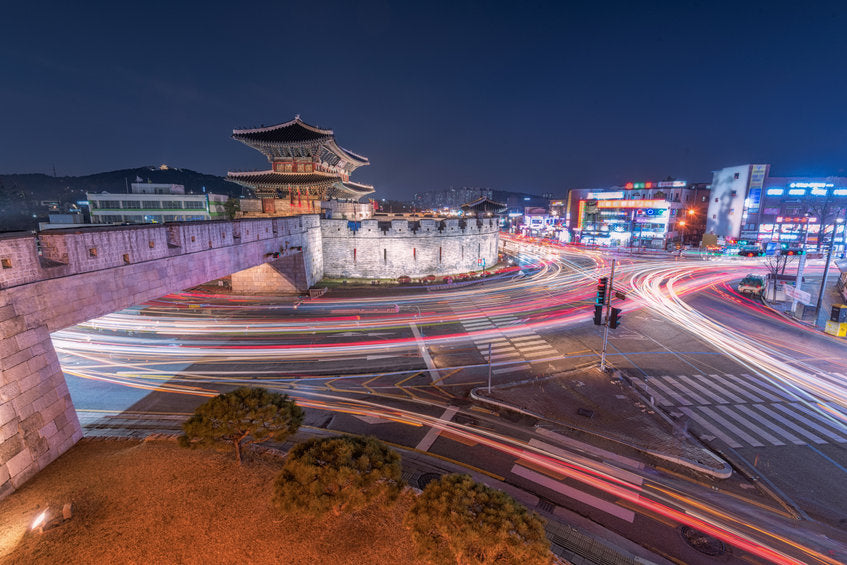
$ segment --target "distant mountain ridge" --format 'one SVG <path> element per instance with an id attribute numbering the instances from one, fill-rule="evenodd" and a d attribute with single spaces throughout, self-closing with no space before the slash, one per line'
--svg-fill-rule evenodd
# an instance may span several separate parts
<path id="1" fill-rule="evenodd" d="M 180 184 L 184 186 L 186 193 L 202 194 L 204 186 L 207 193 L 223 194 L 231 197 L 250 196 L 249 190 L 218 176 L 205 174 L 187 169 L 151 167 L 151 166 L 97 173 L 88 175 L 56 177 L 40 173 L 0 174 L 0 232 L 36 229 L 38 221 L 47 221 L 48 207 L 40 203 L 47 201 L 58 201 L 62 210 L 69 204 L 86 199 L 86 192 L 127 193 L 130 184 L 140 178 L 142 182 Z"/>
<path id="2" fill-rule="evenodd" d="M 139 178 L 144 182 L 176 184 L 184 185 L 186 192 L 202 193 L 204 187 L 209 192 L 237 197 L 242 195 L 242 188 L 222 177 L 201 173 L 187 169 L 150 167 L 140 167 L 97 173 L 88 175 L 55 177 L 40 173 L 0 174 L 0 199 L 4 191 L 7 197 L 12 193 L 24 199 L 70 201 L 84 199 L 84 192 L 97 192 L 126 193 L 129 185 Z"/>

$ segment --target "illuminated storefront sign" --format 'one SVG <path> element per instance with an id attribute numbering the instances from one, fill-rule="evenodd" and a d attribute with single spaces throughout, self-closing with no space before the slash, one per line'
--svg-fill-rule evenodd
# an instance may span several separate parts
<path id="1" fill-rule="evenodd" d="M 664 200 L 658 200 L 636 199 L 634 200 L 602 200 L 597 202 L 597 208 L 666 208 L 668 203 Z"/>
<path id="2" fill-rule="evenodd" d="M 830 188 L 835 186 L 831 183 L 815 182 L 794 182 L 789 185 L 790 188 Z"/>
<path id="3" fill-rule="evenodd" d="M 767 190 L 767 192 L 766 192 L 768 196 L 780 196 L 784 194 L 784 189 L 778 188 L 772 188 Z"/>
<path id="4" fill-rule="evenodd" d="M 788 194 L 794 196 L 801 196 L 805 195 L 806 190 L 802 189 L 798 189 L 794 188 L 796 189 L 789 189 Z"/>
<path id="5" fill-rule="evenodd" d="M 675 181 L 649 182 L 629 182 L 625 184 L 624 189 L 640 189 L 663 188 L 683 188 L 687 186 L 687 181 L 683 180 L 679 180 Z"/>
<path id="6" fill-rule="evenodd" d="M 833 195 L 836 196 L 847 196 L 847 189 L 842 188 L 833 190 Z"/>
<path id="7" fill-rule="evenodd" d="M 614 199 L 624 199 L 624 191 L 617 191 L 615 192 L 589 192 L 586 198 L 591 199 L 605 200 Z"/>
<path id="8" fill-rule="evenodd" d="M 811 194 L 817 196 L 826 196 L 828 192 L 826 189 L 820 188 L 812 188 L 811 190 Z"/>

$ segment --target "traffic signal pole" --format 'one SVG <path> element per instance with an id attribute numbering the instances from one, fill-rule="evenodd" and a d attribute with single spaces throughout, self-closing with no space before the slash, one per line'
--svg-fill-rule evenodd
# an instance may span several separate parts
<path id="1" fill-rule="evenodd" d="M 605 299 L 605 306 L 606 312 L 605 314 L 602 350 L 600 367 L 601 371 L 605 371 L 606 367 L 606 358 L 609 329 L 609 319 L 611 311 L 611 303 L 616 259 L 611 259 L 611 269 L 608 284 L 608 288 Z"/>

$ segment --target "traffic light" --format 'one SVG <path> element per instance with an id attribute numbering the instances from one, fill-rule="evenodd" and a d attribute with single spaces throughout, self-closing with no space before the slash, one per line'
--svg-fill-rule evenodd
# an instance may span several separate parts
<path id="1" fill-rule="evenodd" d="M 602 316 L 603 306 L 597 303 L 594 308 L 594 325 L 603 325 Z"/>
<path id="2" fill-rule="evenodd" d="M 622 311 L 618 308 L 613 307 L 610 314 L 609 321 L 609 329 L 613 329 L 617 328 L 620 323 L 621 319 L 620 312 Z"/>
<path id="3" fill-rule="evenodd" d="M 803 255 L 805 254 L 805 250 L 801 248 L 799 249 L 795 248 L 791 248 L 789 249 L 784 249 L 780 251 L 780 255 L 786 256 Z"/>
<path id="4" fill-rule="evenodd" d="M 607 292 L 608 288 L 608 277 L 601 277 L 598 282 L 596 300 L 596 304 L 602 305 L 606 303 Z"/>

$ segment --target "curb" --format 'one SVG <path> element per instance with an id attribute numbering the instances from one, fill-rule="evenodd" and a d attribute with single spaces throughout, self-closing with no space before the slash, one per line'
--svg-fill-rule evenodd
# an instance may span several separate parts
<path id="1" fill-rule="evenodd" d="M 608 437 L 598 433 L 580 428 L 573 425 L 557 421 L 522 408 L 500 401 L 480 396 L 477 392 L 488 387 L 476 387 L 470 391 L 470 396 L 473 400 L 527 415 L 534 418 L 554 423 L 564 427 L 577 430 L 630 448 L 646 454 L 690 469 L 703 474 L 719 479 L 726 479 L 731 477 L 733 471 L 731 466 L 725 461 L 707 449 L 708 453 L 718 462 L 722 464 L 721 469 L 715 469 L 690 460 L 636 446 L 614 438 Z M 508 383 L 512 386 L 520 383 Z"/>

